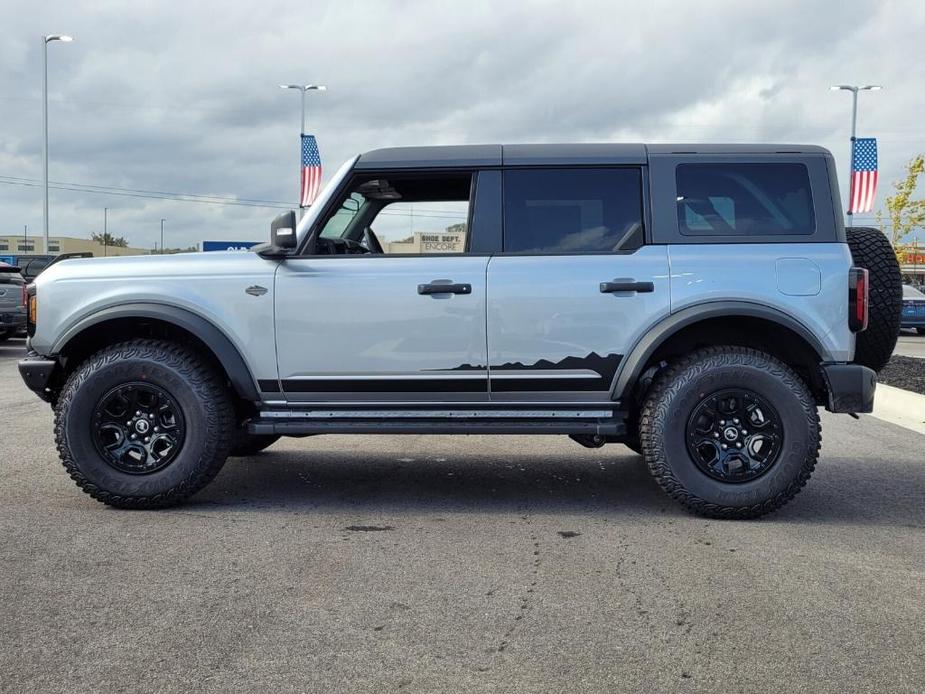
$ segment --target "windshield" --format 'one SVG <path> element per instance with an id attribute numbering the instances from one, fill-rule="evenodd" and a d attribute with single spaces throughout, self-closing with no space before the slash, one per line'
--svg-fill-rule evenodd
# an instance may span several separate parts
<path id="1" fill-rule="evenodd" d="M 300 242 L 319 216 L 320 212 L 323 208 L 344 177 L 347 176 L 354 165 L 360 156 L 355 156 L 343 163 L 334 175 L 323 188 L 314 203 L 305 212 L 298 225 L 297 234 Z"/>

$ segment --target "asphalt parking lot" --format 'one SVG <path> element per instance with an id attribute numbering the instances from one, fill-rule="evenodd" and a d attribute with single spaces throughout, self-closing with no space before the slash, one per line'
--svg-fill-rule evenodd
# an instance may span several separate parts
<path id="1" fill-rule="evenodd" d="M 790 505 L 771 517 L 753 522 L 718 522 L 688 516 L 655 487 L 639 458 L 620 445 L 587 451 L 563 437 L 325 437 L 281 442 L 259 457 L 230 460 L 215 482 L 182 508 L 156 512 L 127 512 L 105 508 L 78 491 L 59 465 L 51 436 L 51 411 L 20 384 L 15 366 L 23 342 L 0 344 L 0 691 L 106 691 L 443 692 L 518 691 L 923 691 L 925 665 L 925 437 L 879 420 L 823 414 L 823 452 L 812 482 Z"/>

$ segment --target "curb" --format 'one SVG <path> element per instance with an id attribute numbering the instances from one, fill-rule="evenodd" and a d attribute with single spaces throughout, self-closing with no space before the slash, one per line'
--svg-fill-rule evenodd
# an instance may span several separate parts
<path id="1" fill-rule="evenodd" d="M 917 393 L 878 383 L 875 396 L 873 417 L 898 425 L 925 435 L 925 396 Z"/>

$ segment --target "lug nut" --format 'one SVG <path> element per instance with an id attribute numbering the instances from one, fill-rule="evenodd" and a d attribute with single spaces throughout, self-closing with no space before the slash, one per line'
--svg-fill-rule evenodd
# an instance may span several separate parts
<path id="1" fill-rule="evenodd" d="M 154 415 L 155 414 L 151 413 L 147 415 L 149 419 L 154 419 Z"/>
<path id="2" fill-rule="evenodd" d="M 742 448 L 742 444 L 741 442 L 737 442 L 736 445 L 737 448 Z"/>
<path id="3" fill-rule="evenodd" d="M 713 436 L 715 437 L 713 438 L 719 438 L 720 434 L 718 432 L 714 432 Z"/>
<path id="4" fill-rule="evenodd" d="M 725 425 L 725 420 L 722 419 L 718 421 L 721 426 Z"/>
<path id="5" fill-rule="evenodd" d="M 733 421 L 734 424 L 738 424 L 739 423 L 739 419 L 738 418 L 734 418 Z"/>
<path id="6" fill-rule="evenodd" d="M 141 411 L 139 410 L 140 411 L 136 411 L 135 415 L 138 416 L 142 415 L 141 414 Z"/>
<path id="7" fill-rule="evenodd" d="M 137 438 L 136 434 L 133 433 L 130 438 L 134 440 L 135 439 Z"/>
<path id="8" fill-rule="evenodd" d="M 723 443 L 724 444 L 721 444 L 722 449 L 724 450 L 728 448 L 727 444 Z"/>
<path id="9" fill-rule="evenodd" d="M 747 430 L 743 429 L 742 428 L 741 433 L 744 436 L 748 434 Z"/>
<path id="10" fill-rule="evenodd" d="M 150 442 L 150 437 L 145 437 L 144 440 L 145 444 L 146 443 Z M 741 446 L 741 444 L 738 445 Z"/>
<path id="11" fill-rule="evenodd" d="M 154 428 L 154 432 L 156 433 L 159 432 L 159 427 L 155 426 Z"/>

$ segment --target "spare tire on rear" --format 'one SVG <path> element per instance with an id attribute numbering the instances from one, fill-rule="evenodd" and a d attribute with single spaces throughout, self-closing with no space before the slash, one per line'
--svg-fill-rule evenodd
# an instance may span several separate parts
<path id="1" fill-rule="evenodd" d="M 869 321 L 867 329 L 857 334 L 854 362 L 879 372 L 888 362 L 896 345 L 900 326 L 902 302 L 902 283 L 899 265 L 894 251 L 885 235 L 879 229 L 863 227 L 848 227 L 846 233 L 854 264 L 859 267 L 867 269 L 869 274 Z"/>

